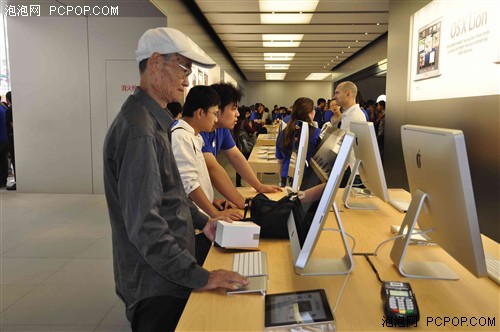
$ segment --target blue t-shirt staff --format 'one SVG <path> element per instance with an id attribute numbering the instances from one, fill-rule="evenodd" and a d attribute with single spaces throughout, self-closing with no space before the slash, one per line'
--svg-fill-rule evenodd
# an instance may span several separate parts
<path id="1" fill-rule="evenodd" d="M 204 132 L 200 133 L 204 141 L 204 145 L 202 149 L 203 154 L 209 173 L 212 184 L 226 199 L 233 203 L 239 208 L 244 209 L 245 199 L 237 190 L 225 170 L 218 162 L 216 158 L 219 154 L 222 151 L 230 163 L 246 182 L 258 191 L 264 193 L 281 191 L 280 186 L 262 184 L 256 176 L 245 157 L 237 147 L 231 134 L 230 131 L 236 124 L 239 114 L 237 106 L 242 96 L 242 92 L 229 83 L 218 83 L 211 86 L 217 93 L 221 101 L 221 106 L 215 131 L 210 133 Z"/>
<path id="2" fill-rule="evenodd" d="M 280 173 L 281 179 L 280 184 L 283 188 L 287 183 L 288 171 L 292 152 L 295 147 L 297 137 L 300 137 L 300 132 L 298 135 L 296 125 L 298 121 L 303 121 L 309 124 L 310 128 L 310 132 L 306 159 L 308 163 L 319 142 L 320 129 L 312 126 L 313 119 L 315 114 L 313 101 L 309 98 L 301 97 L 296 100 L 292 108 L 291 116 L 286 128 L 279 134 L 276 144 L 276 151 L 275 155 L 280 165 Z"/>

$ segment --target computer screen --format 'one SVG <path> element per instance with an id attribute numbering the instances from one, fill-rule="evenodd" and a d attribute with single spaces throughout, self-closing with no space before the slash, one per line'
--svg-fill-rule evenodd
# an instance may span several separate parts
<path id="1" fill-rule="evenodd" d="M 289 169 L 289 174 L 293 179 L 292 185 L 292 189 L 295 193 L 299 190 L 302 180 L 306 166 L 306 159 L 308 150 L 309 134 L 309 125 L 305 122 L 301 121 L 297 121 L 297 123 L 301 129 L 300 130 L 300 135 L 298 143 L 294 149 L 290 162 Z"/>
<path id="2" fill-rule="evenodd" d="M 408 125 L 401 127 L 403 153 L 412 199 L 409 209 L 400 230 L 400 234 L 411 234 L 417 220 L 420 230 L 429 230 L 428 236 L 463 266 L 476 276 L 486 276 L 486 270 L 484 253 L 480 234 L 464 136 L 461 130 L 456 130 Z M 457 275 L 448 267 L 444 264 L 439 262 L 405 261 L 405 254 L 408 247 L 407 238 L 403 237 L 396 241 L 391 252 L 391 258 L 402 274 L 409 277 L 447 279 L 458 279 Z M 425 250 L 425 247 L 419 247 L 418 250 Z"/>
<path id="3" fill-rule="evenodd" d="M 440 75 L 440 56 L 440 48 L 442 17 L 418 29 L 418 45 L 416 58 L 418 62 L 416 66 L 417 70 L 415 80 L 420 80 L 434 77 Z"/>
<path id="4" fill-rule="evenodd" d="M 353 186 L 355 174 L 358 172 L 363 184 L 373 194 L 385 202 L 389 202 L 389 197 L 383 168 L 373 123 L 371 122 L 366 122 L 352 121 L 350 127 L 350 129 L 356 136 L 353 148 L 356 159 L 356 163 L 353 167 L 348 184 L 343 194 L 343 201 L 346 207 L 357 209 L 377 209 L 375 205 L 369 203 L 369 201 L 352 203 L 348 201 Z"/>
<path id="5" fill-rule="evenodd" d="M 327 131 L 321 140 L 321 141 L 311 159 L 310 163 L 311 167 L 318 177 L 321 182 L 326 182 L 332 169 L 335 162 L 343 140 L 346 131 L 338 129 L 335 130 Z"/>
<path id="6" fill-rule="evenodd" d="M 352 269 L 352 256 L 349 254 L 340 259 L 328 258 L 329 259 L 310 258 L 327 218 L 335 196 L 340 184 L 354 140 L 354 135 L 348 132 L 344 137 L 343 141 L 338 151 L 336 159 L 334 163 L 322 194 L 320 200 L 311 204 L 310 207 L 305 209 L 305 214 L 291 212 L 287 222 L 293 262 L 297 274 L 310 275 L 335 274 L 346 273 Z M 344 243 L 344 247 L 348 249 L 346 239 L 339 221 L 339 226 Z"/>

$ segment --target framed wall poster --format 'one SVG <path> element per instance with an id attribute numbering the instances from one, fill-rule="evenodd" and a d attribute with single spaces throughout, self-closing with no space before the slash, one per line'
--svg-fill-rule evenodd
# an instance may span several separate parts
<path id="1" fill-rule="evenodd" d="M 198 69 L 197 85 L 204 85 L 204 74 L 202 70 L 200 69 Z"/>
<path id="2" fill-rule="evenodd" d="M 208 77 L 207 73 L 204 73 L 204 83 L 205 85 L 209 85 L 208 81 Z"/>
<path id="3" fill-rule="evenodd" d="M 194 71 L 193 72 L 191 75 L 191 87 L 193 87 L 197 85 L 197 73 L 198 72 Z"/>

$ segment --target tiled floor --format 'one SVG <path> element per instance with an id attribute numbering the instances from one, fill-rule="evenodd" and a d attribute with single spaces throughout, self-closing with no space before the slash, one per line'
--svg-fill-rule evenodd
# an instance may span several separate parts
<path id="1" fill-rule="evenodd" d="M 1 279 L 0 324 L 0 331 L 130 331 L 129 323 L 125 317 L 123 304 L 115 294 L 113 275 L 110 227 L 104 195 L 66 195 L 44 194 L 24 194 L 2 189 L 0 193 L 0 249 L 1 253 L 0 272 Z M 277 183 L 278 175 L 265 175 L 263 183 Z M 219 161 L 224 165 L 234 182 L 234 172 L 223 158 Z"/>

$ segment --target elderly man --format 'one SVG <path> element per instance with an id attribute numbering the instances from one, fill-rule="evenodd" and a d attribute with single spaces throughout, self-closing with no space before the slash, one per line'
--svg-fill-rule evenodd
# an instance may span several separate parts
<path id="1" fill-rule="evenodd" d="M 125 303 L 127 316 L 134 331 L 174 331 L 192 289 L 212 289 L 219 288 L 236 289 L 238 284 L 247 285 L 248 281 L 237 273 L 221 270 L 209 272 L 196 263 L 194 228 L 200 229 L 209 239 L 214 240 L 216 223 L 198 210 L 185 193 L 171 146 L 169 127 L 174 123 L 170 112 L 165 109 L 167 103 L 179 101 L 188 85 L 188 77 L 191 72 L 192 63 L 206 67 L 213 67 L 215 63 L 188 37 L 178 30 L 167 28 L 158 28 L 146 31 L 139 41 L 136 53 L 140 74 L 140 86 L 125 102 L 109 129 L 104 144 L 104 184 L 112 230 L 114 272 L 117 294 Z"/>

